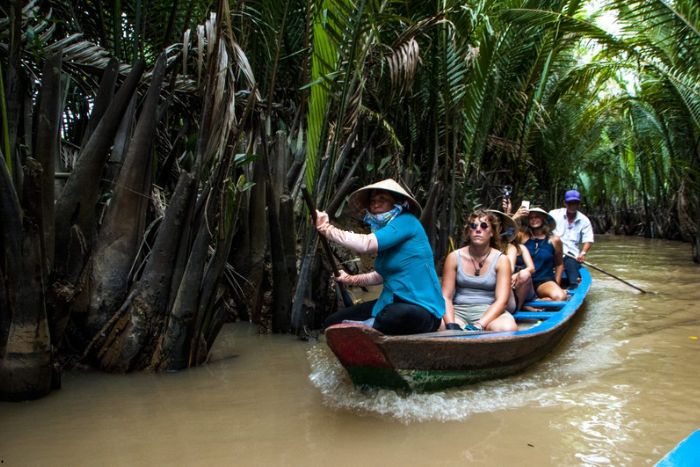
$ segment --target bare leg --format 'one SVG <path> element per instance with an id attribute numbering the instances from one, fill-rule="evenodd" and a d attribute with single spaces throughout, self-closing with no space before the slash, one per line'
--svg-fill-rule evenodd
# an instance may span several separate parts
<path id="1" fill-rule="evenodd" d="M 513 317 L 509 312 L 505 312 L 497 318 L 490 322 L 486 328 L 486 330 L 490 331 L 499 332 L 504 332 L 517 331 L 517 325 Z"/>
<path id="2" fill-rule="evenodd" d="M 536 296 L 531 277 L 528 273 L 527 279 L 522 282 L 516 287 L 515 291 L 517 298 L 517 302 L 523 310 L 530 311 L 539 311 L 532 307 L 523 307 L 522 305 L 531 298 Z"/>
<path id="3" fill-rule="evenodd" d="M 540 298 L 544 299 L 548 299 L 556 301 L 565 301 L 567 298 L 567 293 L 557 285 L 557 283 L 553 281 L 549 281 L 539 285 L 537 289 L 537 294 Z"/>

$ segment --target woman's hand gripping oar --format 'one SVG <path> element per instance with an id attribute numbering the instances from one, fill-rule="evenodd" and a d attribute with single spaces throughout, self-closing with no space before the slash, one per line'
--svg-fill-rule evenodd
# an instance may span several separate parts
<path id="1" fill-rule="evenodd" d="M 594 265 L 587 261 L 583 261 L 582 263 L 587 266 L 595 270 L 605 274 L 643 293 L 648 293 L 639 287 L 634 285 L 627 281 L 611 273 L 606 271 L 599 267 Z M 565 256 L 577 260 L 576 257 L 566 252 Z"/>
<path id="2" fill-rule="evenodd" d="M 321 235 L 319 235 L 324 252 L 332 268 L 335 277 L 340 277 L 340 272 L 334 258 L 327 239 Z M 305 185 L 301 185 L 301 190 L 303 197 L 311 215 L 312 222 L 316 225 L 316 208 L 313 200 Z M 337 289 L 343 302 L 344 307 L 350 307 L 354 304 L 352 299 L 344 284 L 336 281 Z"/>

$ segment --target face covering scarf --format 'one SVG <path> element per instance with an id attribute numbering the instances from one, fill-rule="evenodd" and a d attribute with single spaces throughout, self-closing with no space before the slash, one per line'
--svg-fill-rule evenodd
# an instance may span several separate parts
<path id="1" fill-rule="evenodd" d="M 372 214 L 369 212 L 366 213 L 363 220 L 370 226 L 371 232 L 375 232 L 388 224 L 392 220 L 396 217 L 407 207 L 407 202 L 402 204 L 395 204 L 393 209 L 384 213 L 376 214 Z"/>

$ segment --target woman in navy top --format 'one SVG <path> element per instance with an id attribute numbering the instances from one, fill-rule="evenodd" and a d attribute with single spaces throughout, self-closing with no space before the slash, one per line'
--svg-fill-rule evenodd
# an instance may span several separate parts
<path id="1" fill-rule="evenodd" d="M 538 297 L 558 301 L 566 300 L 567 294 L 560 286 L 563 269 L 563 262 L 562 243 L 560 238 L 552 233 L 555 223 L 553 218 L 545 211 L 539 208 L 530 208 L 528 215 L 528 224 L 523 241 L 531 256 L 536 270 L 532 275 L 533 284 Z"/>
<path id="2" fill-rule="evenodd" d="M 445 306 L 434 264 L 434 257 L 426 234 L 419 220 L 421 206 L 392 178 L 356 190 L 350 197 L 349 204 L 352 210 L 365 213 L 364 219 L 373 232 L 366 235 L 341 230 L 331 225 L 325 212 L 317 212 L 317 229 L 321 235 L 358 253 L 376 253 L 375 271 L 365 274 L 349 275 L 343 271 L 335 280 L 350 285 L 372 285 L 383 284 L 383 289 L 378 299 L 341 310 L 328 317 L 324 323 L 324 328 L 348 320 L 366 320 L 374 317 L 373 327 L 384 334 L 397 335 L 432 332 L 438 330 Z"/>

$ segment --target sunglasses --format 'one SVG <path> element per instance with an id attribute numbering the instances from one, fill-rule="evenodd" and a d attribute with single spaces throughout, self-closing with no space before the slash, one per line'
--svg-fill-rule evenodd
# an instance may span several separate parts
<path id="1" fill-rule="evenodd" d="M 488 230 L 489 228 L 489 224 L 485 222 L 481 222 L 480 224 L 473 222 L 471 223 L 469 223 L 469 226 L 472 230 L 476 230 L 479 226 L 481 229 L 482 230 Z"/>

